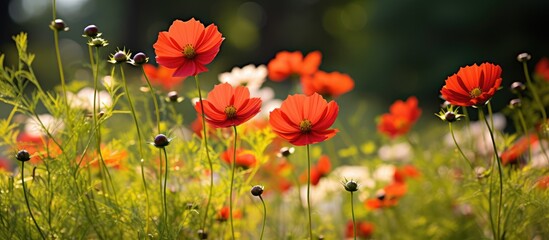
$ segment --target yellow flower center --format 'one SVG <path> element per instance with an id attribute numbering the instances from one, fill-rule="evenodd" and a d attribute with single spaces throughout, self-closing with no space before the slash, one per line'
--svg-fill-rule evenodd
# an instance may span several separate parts
<path id="1" fill-rule="evenodd" d="M 312 124 L 310 120 L 309 120 L 306 119 L 301 121 L 299 126 L 301 131 L 303 132 L 307 132 L 311 131 L 312 127 Z"/>
<path id="2" fill-rule="evenodd" d="M 191 44 L 187 44 L 183 49 L 183 55 L 188 59 L 193 59 L 196 55 L 196 53 L 193 46 Z"/>
<path id="3" fill-rule="evenodd" d="M 237 109 L 233 106 L 232 105 L 225 108 L 225 113 L 228 119 L 234 118 L 236 115 Z"/>
<path id="4" fill-rule="evenodd" d="M 472 98 L 476 98 L 482 94 L 482 90 L 478 87 L 470 91 L 470 97 Z"/>

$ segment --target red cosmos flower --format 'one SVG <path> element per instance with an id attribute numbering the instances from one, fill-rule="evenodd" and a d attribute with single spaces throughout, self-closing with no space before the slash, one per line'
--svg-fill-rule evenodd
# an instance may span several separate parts
<path id="1" fill-rule="evenodd" d="M 331 169 L 331 163 L 329 157 L 325 155 L 322 155 L 319 160 L 317 164 L 311 168 L 311 172 L 310 179 L 312 185 L 314 186 L 318 185 L 320 179 L 325 176 L 328 175 Z M 305 171 L 300 177 L 301 182 L 306 182 L 307 180 L 307 174 Z"/>
<path id="2" fill-rule="evenodd" d="M 271 60 L 268 64 L 268 74 L 270 79 L 274 81 L 282 81 L 288 78 L 291 74 L 296 74 L 302 77 L 310 75 L 317 71 L 321 61 L 322 56 L 319 51 L 315 51 L 310 53 L 304 58 L 302 53 L 298 51 L 293 52 L 283 51 L 276 54 L 275 58 Z"/>
<path id="3" fill-rule="evenodd" d="M 418 106 L 418 101 L 416 97 L 412 96 L 407 99 L 406 102 L 399 100 L 394 103 L 390 106 L 390 112 L 382 115 L 380 119 L 379 123 L 377 127 L 378 131 L 392 138 L 406 134 L 417 120 L 420 116 L 422 111 Z"/>
<path id="4" fill-rule="evenodd" d="M 204 108 L 204 113 L 206 117 L 206 122 L 217 128 L 224 128 L 233 126 L 237 126 L 247 121 L 260 112 L 261 102 L 261 98 L 250 98 L 250 94 L 248 88 L 241 86 L 234 88 L 228 83 L 223 83 L 215 86 L 213 90 L 208 93 L 207 100 L 203 100 Z M 200 114 L 202 114 L 201 102 L 197 102 L 194 109 Z"/>
<path id="5" fill-rule="evenodd" d="M 349 75 L 337 72 L 327 73 L 323 71 L 318 71 L 310 76 L 305 76 L 301 78 L 301 83 L 303 88 L 303 92 L 307 95 L 311 95 L 316 92 L 324 96 L 329 96 L 335 98 L 341 95 L 350 91 L 354 88 L 354 81 Z"/>
<path id="6" fill-rule="evenodd" d="M 217 215 L 217 220 L 221 222 L 224 222 L 228 220 L 230 215 L 230 210 L 228 206 L 223 206 L 219 211 Z M 238 210 L 233 210 L 233 214 L 232 212 L 233 218 L 239 219 L 242 218 L 242 212 Z"/>
<path id="7" fill-rule="evenodd" d="M 376 209 L 395 206 L 398 202 L 398 200 L 406 194 L 407 190 L 406 183 L 394 182 L 383 188 L 380 192 L 377 197 L 366 200 L 365 205 L 368 209 Z"/>
<path id="8" fill-rule="evenodd" d="M 511 146 L 508 149 L 501 153 L 500 158 L 503 165 L 512 164 L 510 163 L 515 163 L 518 158 L 527 151 L 528 151 L 529 147 L 538 142 L 538 138 L 536 134 L 529 134 L 529 136 L 525 136 L 520 138 Z"/>
<path id="9" fill-rule="evenodd" d="M 297 94 L 289 96 L 282 104 L 280 108 L 277 108 L 271 112 L 269 121 L 273 130 L 277 135 L 295 145 L 299 146 L 321 142 L 335 136 L 337 129 L 328 129 L 334 122 L 338 114 L 339 107 L 336 102 L 332 101 L 328 103 L 317 92 L 310 96 L 306 96 L 302 94 Z"/>
<path id="10" fill-rule="evenodd" d="M 175 68 L 167 68 L 161 65 L 157 67 L 151 64 L 144 64 L 143 67 L 144 71 L 150 82 L 154 86 L 161 86 L 165 91 L 173 90 L 177 86 L 181 84 L 185 78 L 179 77 L 173 77 L 176 70 Z"/>
<path id="11" fill-rule="evenodd" d="M 462 106 L 466 107 L 471 106 L 479 106 L 485 104 L 495 93 L 500 86 L 502 81 L 501 74 L 502 70 L 500 66 L 489 63 L 482 63 L 479 67 L 477 64 L 460 68 L 457 73 L 447 78 L 443 87 L 440 92 L 443 98 L 451 104 L 457 106 Z"/>
<path id="12" fill-rule="evenodd" d="M 549 81 L 549 58 L 545 57 L 542 57 L 538 62 L 535 67 L 535 74 L 539 76 L 545 80 L 545 81 Z"/>
<path id="13" fill-rule="evenodd" d="M 540 189 L 544 190 L 549 188 L 549 174 L 548 176 L 544 176 L 541 178 L 536 182 L 536 186 Z"/>
<path id="14" fill-rule="evenodd" d="M 357 237 L 363 238 L 367 238 L 371 237 L 374 231 L 374 226 L 372 223 L 364 221 L 358 221 L 356 222 L 357 228 Z M 353 238 L 354 234 L 354 230 L 353 221 L 349 220 L 346 227 L 345 236 L 347 238 Z"/>
<path id="15" fill-rule="evenodd" d="M 396 168 L 393 177 L 393 181 L 399 183 L 404 183 L 407 177 L 408 178 L 415 178 L 420 176 L 418 169 L 411 165 L 406 165 L 401 168 Z"/>
<path id="16" fill-rule="evenodd" d="M 245 169 L 247 169 L 254 166 L 255 165 L 257 161 L 255 156 L 252 151 L 248 150 L 241 149 L 237 149 L 236 154 L 236 163 L 235 161 L 236 166 L 241 167 Z M 233 150 L 232 148 L 227 150 L 222 153 L 221 158 L 224 161 L 228 164 L 231 164 L 231 160 L 233 159 Z"/>
<path id="17" fill-rule="evenodd" d="M 215 25 L 211 24 L 206 27 L 198 21 L 193 18 L 187 21 L 175 20 L 170 27 L 168 32 L 164 31 L 159 33 L 157 41 L 153 46 L 155 50 L 157 63 L 168 68 L 176 68 L 173 77 L 181 77 L 194 76 L 202 72 L 208 71 L 205 65 L 213 61 L 213 60 L 220 50 L 220 46 L 224 38 Z"/>
<path id="18" fill-rule="evenodd" d="M 62 153 L 61 149 L 55 144 L 53 140 L 49 139 L 47 141 L 41 137 L 25 133 L 21 133 L 17 138 L 17 147 L 16 151 L 24 149 L 28 151 L 31 155 L 30 162 L 34 164 L 40 163 L 44 158 L 49 157 L 54 158 Z"/>

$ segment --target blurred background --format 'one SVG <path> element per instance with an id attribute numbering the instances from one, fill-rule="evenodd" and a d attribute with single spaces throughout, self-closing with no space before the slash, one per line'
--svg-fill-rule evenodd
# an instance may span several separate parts
<path id="1" fill-rule="evenodd" d="M 69 32 L 60 33 L 63 58 L 67 79 L 86 80 L 87 76 L 78 72 L 88 61 L 86 39 L 81 36 L 84 26 L 96 24 L 110 44 L 103 52 L 105 59 L 118 48 L 126 48 L 135 53 L 141 51 L 147 53 L 154 64 L 154 51 L 152 47 L 160 31 L 166 31 L 174 19 L 188 20 L 193 17 L 207 25 L 215 23 L 226 39 L 217 58 L 209 65 L 210 71 L 201 76 L 201 80 L 216 84 L 217 74 L 249 64 L 266 64 L 280 50 L 310 52 L 319 49 L 323 55 L 321 69 L 328 72 L 337 71 L 349 74 L 355 81 L 356 89 L 340 98 L 343 112 L 364 114 L 359 118 L 375 130 L 375 116 L 387 111 L 393 101 L 415 95 L 424 111 L 422 118 L 436 120 L 432 113 L 439 111 L 439 91 L 447 77 L 463 66 L 490 61 L 503 67 L 503 89 L 493 100 L 495 112 L 504 107 L 510 98 L 507 88 L 513 81 L 523 81 L 522 66 L 516 60 L 516 55 L 525 51 L 532 54 L 531 69 L 540 58 L 549 55 L 549 34 L 546 33 L 549 13 L 549 1 L 537 0 L 514 1 L 510 0 L 471 0 L 451 1 L 429 0 L 398 0 L 368 1 L 346 0 L 335 1 L 319 0 L 251 1 L 241 0 L 209 1 L 57 0 L 58 18 L 62 18 L 70 28 Z M 16 55 L 11 36 L 23 31 L 28 33 L 30 42 L 29 50 L 37 55 L 34 67 L 39 79 L 49 88 L 59 83 L 53 45 L 53 36 L 48 26 L 52 19 L 51 0 L 4 0 L 0 4 L 2 26 L 0 30 L 0 51 L 8 55 L 6 62 L 13 64 Z M 288 93 L 280 88 L 289 87 L 288 83 L 269 83 L 278 90 L 277 97 L 283 99 Z M 194 87 L 194 81 L 190 80 L 184 86 Z"/>

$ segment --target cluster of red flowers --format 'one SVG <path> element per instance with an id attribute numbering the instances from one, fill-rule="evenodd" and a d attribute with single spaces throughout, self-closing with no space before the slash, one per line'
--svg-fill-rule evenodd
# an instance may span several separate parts
<path id="1" fill-rule="evenodd" d="M 357 229 L 356 233 L 356 237 L 366 239 L 372 236 L 373 233 L 375 228 L 373 223 L 364 221 L 359 221 L 357 222 L 356 223 Z M 345 231 L 345 239 L 349 239 L 354 237 L 354 228 L 353 221 L 349 220 L 347 223 Z"/>
<path id="2" fill-rule="evenodd" d="M 237 167 L 241 167 L 245 169 L 252 168 L 250 167 L 256 166 L 255 165 L 257 161 L 255 156 L 252 151 L 248 150 L 245 150 L 239 147 L 236 151 L 236 159 L 235 164 Z M 231 160 L 233 159 L 234 150 L 231 148 L 222 153 L 221 155 L 221 159 L 228 164 L 231 164 Z"/>
<path id="3" fill-rule="evenodd" d="M 268 73 L 271 80 L 279 82 L 284 80 L 293 75 L 299 76 L 301 82 L 302 90 L 306 95 L 311 95 L 315 92 L 324 96 L 335 98 L 354 89 L 354 81 L 349 75 L 338 72 L 333 72 L 329 73 L 319 70 L 319 66 L 321 62 L 322 56 L 319 51 L 315 51 L 308 54 L 304 58 L 302 53 L 298 51 L 293 52 L 283 51 L 276 54 L 275 58 L 268 63 Z"/>
<path id="4" fill-rule="evenodd" d="M 377 127 L 379 132 L 391 138 L 393 138 L 404 135 L 408 132 L 421 115 L 421 110 L 418 106 L 418 102 L 417 98 L 412 96 L 407 99 L 406 102 L 399 100 L 394 103 L 390 106 L 390 112 L 382 115 L 379 120 L 378 127 Z"/>
<path id="5" fill-rule="evenodd" d="M 395 171 L 393 175 L 393 181 L 378 191 L 377 196 L 366 200 L 365 203 L 366 208 L 371 209 L 376 209 L 390 207 L 394 206 L 398 203 L 399 199 L 403 197 L 407 193 L 406 178 L 416 178 L 420 176 L 420 174 L 414 166 L 410 165 L 406 165 L 400 168 L 395 168 Z"/>

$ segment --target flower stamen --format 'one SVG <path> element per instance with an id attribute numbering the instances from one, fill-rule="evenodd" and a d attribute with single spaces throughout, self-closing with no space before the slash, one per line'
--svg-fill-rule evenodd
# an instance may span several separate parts
<path id="1" fill-rule="evenodd" d="M 301 131 L 303 132 L 307 132 L 311 131 L 312 127 L 312 124 L 310 120 L 306 119 L 301 121 L 299 126 Z"/>
<path id="2" fill-rule="evenodd" d="M 187 44 L 183 49 L 183 54 L 185 58 L 189 59 L 193 59 L 196 55 L 196 53 L 192 44 Z"/>
<path id="3" fill-rule="evenodd" d="M 482 90 L 478 87 L 474 88 L 474 89 L 470 91 L 470 96 L 471 98 L 475 98 L 479 97 L 482 93 Z"/>
<path id="4" fill-rule="evenodd" d="M 235 117 L 236 115 L 237 110 L 234 106 L 230 105 L 232 106 L 227 106 L 225 109 L 225 113 L 227 117 L 227 119 L 230 119 Z"/>

